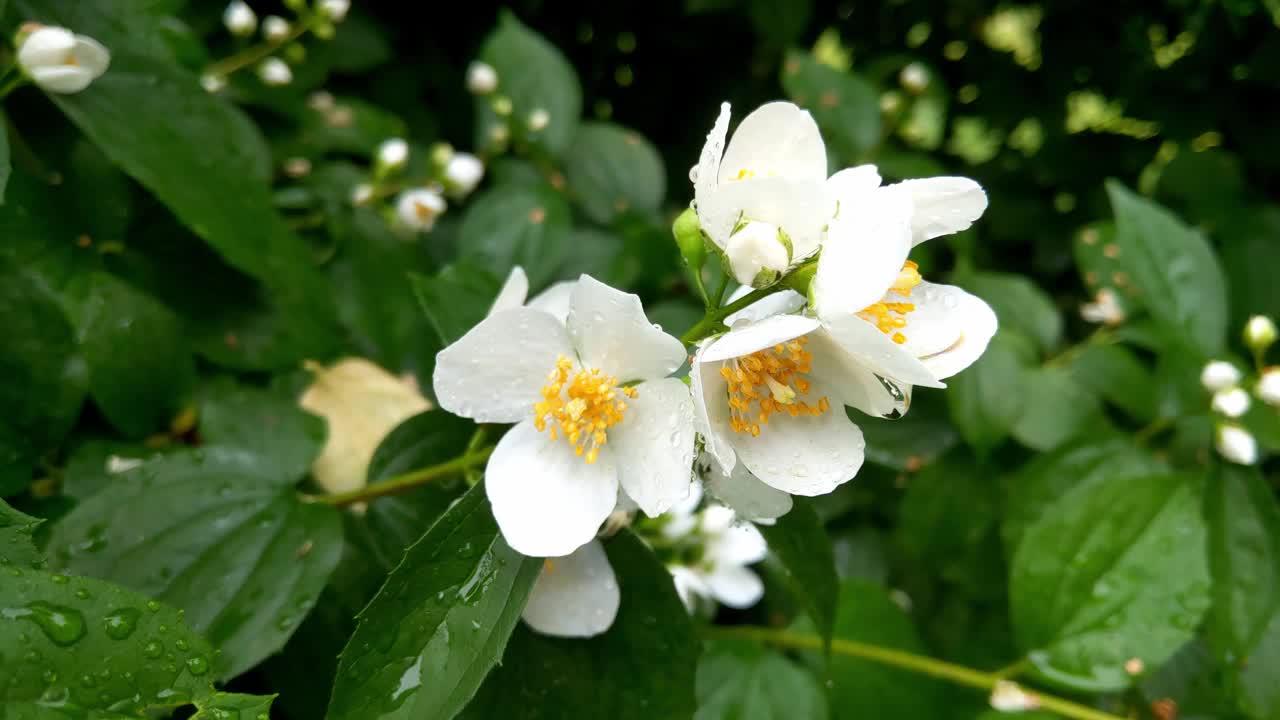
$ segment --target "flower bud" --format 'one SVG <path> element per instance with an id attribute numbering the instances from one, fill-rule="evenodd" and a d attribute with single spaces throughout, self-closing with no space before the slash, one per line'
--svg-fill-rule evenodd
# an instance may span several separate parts
<path id="1" fill-rule="evenodd" d="M 1088 322 L 1104 324 L 1111 326 L 1118 325 L 1124 321 L 1126 316 L 1123 308 L 1119 302 L 1116 292 L 1110 288 L 1102 288 L 1097 291 L 1093 302 L 1081 305 L 1080 310 L 1081 317 Z"/>
<path id="2" fill-rule="evenodd" d="M 398 171 L 404 167 L 407 162 L 409 151 L 409 146 L 403 138 L 390 138 L 382 142 L 377 149 L 375 162 L 377 173 L 383 175 Z"/>
<path id="3" fill-rule="evenodd" d="M 527 125 L 530 131 L 535 132 L 539 132 L 545 129 L 548 125 L 550 121 L 550 113 L 545 109 L 541 108 L 537 108 L 530 113 L 527 120 Z"/>
<path id="4" fill-rule="evenodd" d="M 275 42 L 281 42 L 290 34 L 291 27 L 288 21 L 281 17 L 273 15 L 264 18 L 262 24 L 263 35 L 268 41 Z"/>
<path id="5" fill-rule="evenodd" d="M 1255 395 L 1265 403 L 1273 407 L 1280 408 L 1280 367 L 1270 367 L 1264 369 L 1255 388 Z"/>
<path id="6" fill-rule="evenodd" d="M 234 0 L 226 6 L 223 15 L 223 22 L 228 31 L 232 34 L 241 37 L 246 37 L 252 34 L 257 28 L 257 17 L 253 10 L 242 0 Z"/>
<path id="7" fill-rule="evenodd" d="M 673 224 L 672 231 L 684 262 L 695 273 L 701 270 L 707 258 L 706 238 L 701 229 L 699 219 L 695 210 L 690 208 L 679 215 Z"/>
<path id="8" fill-rule="evenodd" d="M 1251 404 L 1250 395 L 1241 387 L 1232 387 L 1218 391 L 1214 394 L 1211 405 L 1212 409 L 1217 413 L 1229 418 L 1238 418 L 1243 416 L 1248 410 Z"/>
<path id="9" fill-rule="evenodd" d="M 1277 326 L 1270 317 L 1262 315 L 1256 315 L 1249 318 L 1246 324 L 1243 335 L 1245 344 L 1255 353 L 1260 354 L 1264 353 L 1277 340 Z"/>
<path id="10" fill-rule="evenodd" d="M 430 161 L 434 170 L 439 171 L 443 171 L 455 154 L 454 148 L 448 142 L 437 142 L 431 147 L 430 154 Z"/>
<path id="11" fill-rule="evenodd" d="M 1040 704 L 1035 697 L 1029 694 L 1017 683 L 1007 680 L 997 680 L 989 698 L 989 702 L 992 708 L 1001 712 L 1021 712 L 1037 708 Z"/>
<path id="12" fill-rule="evenodd" d="M 786 270 L 790 263 L 790 244 L 783 232 L 774 225 L 753 220 L 731 235 L 726 245 L 725 250 L 733 277 L 741 284 L 762 287 L 774 282 L 780 274 Z"/>
<path id="13" fill-rule="evenodd" d="M 1231 462 L 1243 465 L 1254 465 L 1258 459 L 1258 452 L 1256 440 L 1252 434 L 1238 425 L 1224 423 L 1218 426 L 1215 439 L 1215 445 L 1220 455 Z"/>
<path id="14" fill-rule="evenodd" d="M 494 113 L 501 117 L 507 117 L 512 113 L 513 109 L 512 101 L 506 96 L 499 95 L 491 98 L 490 102 L 490 106 Z"/>
<path id="15" fill-rule="evenodd" d="M 437 218 L 446 211 L 447 205 L 443 197 L 438 193 L 426 188 L 415 188 L 401 193 L 397 200 L 396 207 L 397 218 L 402 226 L 411 230 L 422 232 L 430 230 L 434 225 Z"/>
<path id="16" fill-rule="evenodd" d="M 258 65 L 258 74 L 261 81 L 268 86 L 282 86 L 290 84 L 293 78 L 291 69 L 285 62 L 277 58 L 272 57 L 264 60 Z"/>
<path id="17" fill-rule="evenodd" d="M 105 72 L 110 62 L 110 53 L 104 46 L 87 36 L 75 34 L 65 28 L 60 27 L 36 25 L 30 32 L 22 32 L 17 42 L 17 61 L 23 72 L 38 86 L 47 92 L 65 94 L 80 92 Z"/>
<path id="18" fill-rule="evenodd" d="M 1204 388 L 1211 392 L 1217 392 L 1238 385 L 1243 377 L 1242 373 L 1231 363 L 1219 360 L 1215 360 L 1205 365 L 1202 371 L 1200 379 Z"/>
<path id="19" fill-rule="evenodd" d="M 350 9 L 350 0 L 320 0 L 317 9 L 322 16 L 335 23 L 339 23 L 344 21 Z"/>
<path id="20" fill-rule="evenodd" d="M 483 163 L 474 155 L 467 153 L 454 153 L 445 166 L 444 174 L 446 186 L 452 196 L 458 198 L 464 197 L 472 192 L 484 176 L 485 169 Z"/>
<path id="21" fill-rule="evenodd" d="M 368 203 L 373 197 L 374 193 L 374 189 L 372 185 L 368 183 L 359 183 L 352 188 L 350 196 L 350 201 L 353 206 L 362 206 Z"/>
<path id="22" fill-rule="evenodd" d="M 929 85 L 930 77 L 928 70 L 922 64 L 913 62 L 903 67 L 899 74 L 899 81 L 903 88 L 915 95 L 919 95 L 925 91 Z"/>
<path id="23" fill-rule="evenodd" d="M 469 92 L 476 95 L 488 95 L 497 89 L 499 80 L 496 70 L 490 65 L 481 61 L 473 61 L 468 68 L 466 75 L 466 86 Z"/>
<path id="24" fill-rule="evenodd" d="M 210 93 L 214 93 L 219 92 L 226 87 L 226 80 L 224 76 L 212 74 L 206 74 L 201 77 L 200 81 L 203 89 Z"/>
<path id="25" fill-rule="evenodd" d="M 499 148 L 503 147 L 510 140 L 510 130 L 506 125 L 496 124 L 489 128 L 488 134 L 490 142 L 494 145 Z"/>

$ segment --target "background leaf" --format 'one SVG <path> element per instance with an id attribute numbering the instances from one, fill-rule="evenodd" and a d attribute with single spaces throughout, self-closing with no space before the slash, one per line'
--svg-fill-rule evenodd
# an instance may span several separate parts
<path id="1" fill-rule="evenodd" d="M 707 645 L 699 662 L 697 673 L 698 712 L 694 716 L 695 720 L 820 720 L 828 717 L 827 703 L 822 689 L 813 675 L 784 656 L 753 643 L 717 641 Z"/>
<path id="2" fill-rule="evenodd" d="M 312 462 L 322 449 L 327 434 L 324 420 L 301 409 L 296 399 L 283 390 L 257 388 L 239 385 L 224 379 L 204 389 L 199 414 L 199 432 L 205 444 L 245 449 L 270 462 L 276 475 L 283 478 L 299 478 L 306 474 Z"/>
<path id="3" fill-rule="evenodd" d="M 553 279 L 569 251 L 570 215 L 568 205 L 562 195 L 546 186 L 500 186 L 480 194 L 468 209 L 460 230 L 459 243 L 463 260 L 472 262 L 503 278 L 516 265 L 522 266 L 528 275 L 531 288 L 541 287 Z"/>
<path id="4" fill-rule="evenodd" d="M 24 566 L 35 567 L 43 563 L 43 554 L 36 549 L 33 537 L 35 531 L 43 520 L 29 516 L 13 508 L 0 498 L 0 566 Z"/>
<path id="5" fill-rule="evenodd" d="M 586 215 L 598 223 L 607 224 L 619 214 L 631 210 L 651 212 L 657 210 L 666 193 L 666 173 L 661 157 L 653 146 L 635 131 L 614 124 L 588 122 L 580 126 L 564 158 L 566 179 L 577 203 Z"/>
<path id="6" fill-rule="evenodd" d="M 822 523 L 808 499 L 796 496 L 791 511 L 779 518 L 771 525 L 759 525 L 758 528 L 767 541 L 770 550 L 779 560 L 787 572 L 792 589 L 802 600 L 821 632 L 825 641 L 829 641 L 835 624 L 837 597 L 839 590 L 834 555 Z"/>
<path id="7" fill-rule="evenodd" d="M 948 397 L 952 421 L 969 444 L 980 450 L 990 449 L 1006 437 L 1020 417 L 1025 407 L 1027 387 L 1023 375 L 1025 357 L 1017 340 L 1000 332 L 993 339 L 984 355 L 968 369 L 948 380 Z"/>
<path id="8" fill-rule="evenodd" d="M 878 142 L 881 130 L 878 92 L 866 81 L 853 73 L 842 72 L 821 63 L 810 56 L 797 52 L 790 52 L 786 57 L 781 76 L 781 84 L 786 93 L 793 101 L 809 110 L 820 127 L 829 146 L 845 164 L 855 164 Z"/>

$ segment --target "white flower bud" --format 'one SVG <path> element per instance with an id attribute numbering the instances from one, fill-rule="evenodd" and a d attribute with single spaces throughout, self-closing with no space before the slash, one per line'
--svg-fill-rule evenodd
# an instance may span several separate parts
<path id="1" fill-rule="evenodd" d="M 527 120 L 528 129 L 534 132 L 538 132 L 544 130 L 548 125 L 551 119 L 548 110 L 541 108 L 537 108 L 530 113 Z"/>
<path id="2" fill-rule="evenodd" d="M 1262 315 L 1256 315 L 1249 318 L 1245 326 L 1244 335 L 1245 344 L 1256 353 L 1263 353 L 1277 340 L 1277 326 L 1270 317 Z"/>
<path id="3" fill-rule="evenodd" d="M 446 186 L 454 197 L 464 197 L 472 192 L 483 177 L 485 169 L 483 163 L 474 155 L 459 152 L 452 155 L 445 167 L 445 176 Z"/>
<path id="4" fill-rule="evenodd" d="M 234 35 L 244 37 L 252 34 L 257 29 L 257 17 L 254 11 L 242 0 L 233 0 L 225 9 L 223 15 L 223 22 L 228 31 Z"/>
<path id="5" fill-rule="evenodd" d="M 927 88 L 930 80 L 930 76 L 928 71 L 923 65 L 913 62 L 902 68 L 899 75 L 899 81 L 904 88 L 913 94 L 918 95 L 924 92 Z"/>
<path id="6" fill-rule="evenodd" d="M 226 80 L 224 76 L 211 74 L 206 74 L 201 77 L 200 81 L 202 86 L 207 92 L 214 93 L 218 92 L 226 87 Z"/>
<path id="7" fill-rule="evenodd" d="M 1243 465 L 1254 465 L 1258 459 L 1257 443 L 1253 435 L 1240 426 L 1231 424 L 1222 424 L 1218 426 L 1215 440 L 1216 447 L 1220 455 L 1229 461 Z"/>
<path id="8" fill-rule="evenodd" d="M 498 86 L 498 76 L 496 70 L 489 64 L 479 61 L 473 61 L 468 68 L 466 76 L 466 86 L 469 92 L 476 95 L 486 95 L 496 90 Z"/>
<path id="9" fill-rule="evenodd" d="M 1205 365 L 1202 371 L 1200 379 L 1204 388 L 1211 392 L 1217 392 L 1238 385 L 1244 376 L 1235 366 L 1228 362 L 1219 360 L 1214 360 Z"/>
<path id="10" fill-rule="evenodd" d="M 1035 697 L 1023 690 L 1021 686 L 1014 682 L 1006 680 L 998 680 L 995 685 L 990 696 L 989 702 L 992 708 L 1001 712 L 1022 712 L 1036 708 L 1040 705 Z"/>
<path id="11" fill-rule="evenodd" d="M 1080 309 L 1081 318 L 1089 322 L 1110 325 L 1117 325 L 1123 322 L 1125 318 L 1125 314 L 1119 302 L 1115 291 L 1109 288 L 1102 288 L 1096 293 L 1094 302 L 1083 304 Z"/>
<path id="12" fill-rule="evenodd" d="M 75 34 L 65 28 L 50 26 L 37 26 L 32 32 L 22 37 L 17 48 L 17 61 L 24 73 L 30 77 L 35 84 L 47 92 L 65 94 L 80 92 L 105 72 L 110 62 L 110 53 L 104 46 L 87 36 Z"/>
<path id="13" fill-rule="evenodd" d="M 1251 404 L 1250 395 L 1242 388 L 1236 386 L 1215 392 L 1211 405 L 1214 411 L 1228 418 L 1239 418 L 1247 412 Z"/>
<path id="14" fill-rule="evenodd" d="M 318 9 L 319 13 L 334 23 L 339 23 L 344 21 L 350 9 L 350 0 L 321 0 L 318 5 Z"/>
<path id="15" fill-rule="evenodd" d="M 262 24 L 263 35 L 268 40 L 274 42 L 280 42 L 287 38 L 291 29 L 290 23 L 282 17 L 272 15 L 264 18 Z"/>
<path id="16" fill-rule="evenodd" d="M 510 136 L 509 128 L 505 125 L 496 124 L 490 127 L 489 132 L 489 138 L 491 142 L 497 145 L 503 145 L 509 140 Z"/>
<path id="17" fill-rule="evenodd" d="M 402 192 L 397 200 L 396 207 L 397 218 L 402 226 L 415 231 L 429 231 L 434 225 L 436 220 L 446 209 L 447 205 L 443 197 L 438 193 L 426 188 L 416 188 Z"/>
<path id="18" fill-rule="evenodd" d="M 1271 367 L 1263 370 L 1254 392 L 1263 402 L 1276 408 L 1280 408 L 1280 367 Z"/>
<path id="19" fill-rule="evenodd" d="M 753 285 L 760 279 L 771 280 L 788 267 L 790 254 L 779 230 L 775 225 L 753 220 L 729 237 L 725 250 L 733 276 L 742 285 Z M 768 277 L 760 278 L 763 272 Z"/>
<path id="20" fill-rule="evenodd" d="M 379 169 L 388 172 L 402 169 L 407 161 L 409 153 L 409 146 L 403 138 L 391 138 L 382 142 L 377 149 L 376 160 Z"/>
<path id="21" fill-rule="evenodd" d="M 351 203 L 355 206 L 361 206 L 367 204 L 372 198 L 374 193 L 374 189 L 372 185 L 368 183 L 359 183 L 353 187 L 350 196 Z"/>
<path id="22" fill-rule="evenodd" d="M 258 75 L 263 83 L 270 86 L 282 86 L 290 84 L 293 78 L 291 69 L 286 63 L 278 58 L 271 57 L 264 60 L 258 65 Z"/>

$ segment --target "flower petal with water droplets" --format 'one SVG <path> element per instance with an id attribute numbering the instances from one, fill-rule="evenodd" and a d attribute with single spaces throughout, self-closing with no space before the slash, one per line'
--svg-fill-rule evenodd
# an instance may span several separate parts
<path id="1" fill-rule="evenodd" d="M 539 633 L 553 636 L 583 638 L 596 636 L 608 630 L 615 618 L 620 604 L 620 593 L 616 577 L 601 543 L 593 540 L 567 556 L 547 561 L 532 588 L 522 615 L 523 621 Z"/>

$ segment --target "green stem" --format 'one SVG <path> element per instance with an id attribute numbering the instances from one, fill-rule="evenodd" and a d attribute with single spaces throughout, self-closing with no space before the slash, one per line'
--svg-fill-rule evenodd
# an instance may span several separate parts
<path id="1" fill-rule="evenodd" d="M 254 64 L 270 56 L 283 46 L 299 38 L 311 29 L 315 18 L 300 19 L 284 37 L 278 40 L 264 42 L 245 49 L 210 65 L 205 70 L 205 74 L 220 77 L 225 77 L 237 71 Z"/>
<path id="2" fill-rule="evenodd" d="M 717 307 L 721 304 L 729 282 L 729 278 L 728 274 L 722 274 L 720 282 L 712 302 L 711 304 L 713 307 Z"/>
<path id="3" fill-rule="evenodd" d="M 687 346 L 713 334 L 719 330 L 724 319 L 730 315 L 743 309 L 761 299 L 788 288 L 782 281 L 768 287 L 755 290 L 729 304 L 706 313 L 702 319 L 681 338 L 682 342 Z"/>
<path id="4" fill-rule="evenodd" d="M 831 651 L 837 654 L 854 657 L 990 692 L 1003 678 L 1000 674 L 980 671 L 963 666 L 871 644 L 836 638 L 831 641 Z M 823 650 L 823 641 L 819 637 L 778 629 L 748 626 L 707 627 L 702 632 L 707 638 L 747 639 L 784 648 L 806 650 Z M 1073 702 L 1022 687 L 1023 692 L 1037 703 L 1038 707 L 1075 720 L 1126 720 L 1121 717 L 1107 713 Z"/>
<path id="5" fill-rule="evenodd" d="M 1174 426 L 1175 418 L 1169 417 L 1158 417 L 1134 433 L 1134 441 L 1140 445 L 1146 445 L 1153 437 L 1166 430 Z"/>
<path id="6" fill-rule="evenodd" d="M 341 507 L 368 501 L 385 496 L 403 493 L 442 477 L 483 464 L 493 452 L 493 446 L 476 451 L 467 453 L 448 461 L 402 474 L 381 482 L 348 492 L 322 496 L 304 496 L 306 501 Z"/>
<path id="7" fill-rule="evenodd" d="M 14 90 L 24 85 L 28 82 L 28 78 L 24 75 L 19 73 L 0 86 L 0 100 L 2 100 L 10 94 Z"/>
<path id="8" fill-rule="evenodd" d="M 711 310 L 714 306 L 712 300 L 707 291 L 704 282 L 701 269 L 698 269 L 690 267 L 689 269 L 692 277 L 693 283 L 698 292 L 698 294 L 703 303 L 706 310 Z M 718 305 L 717 301 L 714 305 Z"/>
<path id="9" fill-rule="evenodd" d="M 1066 367 L 1089 347 L 1113 342 L 1112 332 L 1110 328 L 1104 326 L 1098 328 L 1084 340 L 1068 347 L 1056 355 L 1049 358 L 1043 363 L 1044 367 Z"/>

